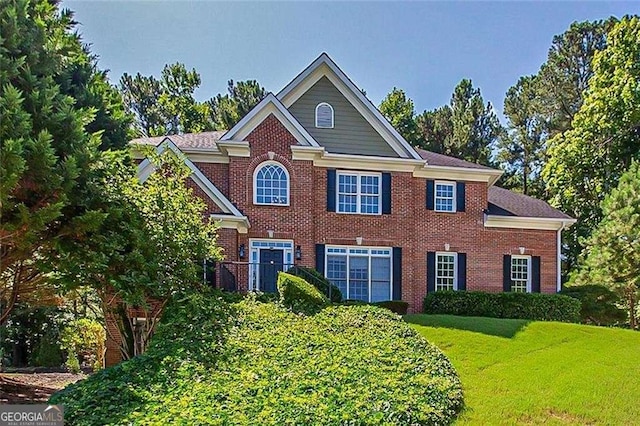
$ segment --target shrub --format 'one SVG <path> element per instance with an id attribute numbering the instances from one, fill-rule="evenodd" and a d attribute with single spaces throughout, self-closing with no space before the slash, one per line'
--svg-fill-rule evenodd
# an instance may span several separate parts
<path id="1" fill-rule="evenodd" d="M 588 324 L 603 325 L 614 325 L 624 323 L 627 319 L 627 312 L 616 305 L 620 302 L 620 298 L 616 293 L 605 287 L 600 285 L 581 285 L 579 286 L 569 286 L 564 288 L 561 292 L 561 294 L 580 300 L 581 304 L 580 314 L 581 322 Z"/>
<path id="2" fill-rule="evenodd" d="M 105 347 L 106 333 L 104 328 L 98 321 L 86 318 L 82 318 L 71 322 L 64 328 L 61 334 L 61 347 L 67 354 L 66 366 L 73 372 L 77 372 L 81 364 L 86 365 L 91 365 L 95 371 L 103 367 Z"/>
<path id="3" fill-rule="evenodd" d="M 278 274 L 277 287 L 280 295 L 280 299 L 283 304 L 295 312 L 309 314 L 314 314 L 330 304 L 329 300 L 315 287 L 303 279 L 299 277 L 286 273 L 281 272 Z"/>
<path id="4" fill-rule="evenodd" d="M 566 296 L 556 294 L 522 293 L 509 292 L 497 293 L 454 291 L 439 291 L 427 294 L 424 300 L 424 312 L 430 314 L 446 314 L 453 315 L 538 320 L 573 322 L 578 322 L 580 317 L 580 301 Z"/>
<path id="5" fill-rule="evenodd" d="M 298 266 L 294 266 L 287 271 L 287 273 L 303 278 L 315 287 L 324 295 L 328 297 L 329 295 L 329 289 L 331 289 L 331 295 L 330 299 L 332 303 L 339 303 L 342 299 L 342 294 L 338 287 L 333 284 L 317 270 L 313 268 Z"/>
<path id="6" fill-rule="evenodd" d="M 402 315 L 406 315 L 408 308 L 409 303 L 404 301 L 398 300 L 392 300 L 390 301 L 385 301 L 373 303 L 374 306 L 378 306 L 389 310 L 397 314 Z"/>
<path id="7" fill-rule="evenodd" d="M 454 368 L 445 356 L 396 315 L 372 306 L 330 306 L 313 316 L 298 315 L 275 303 L 260 303 L 251 297 L 230 305 L 213 294 L 184 297 L 170 304 L 148 351 L 142 355 L 97 373 L 53 395 L 50 402 L 65 405 L 65 419 L 69 425 L 116 424 L 187 424 L 270 425 L 293 424 L 375 424 L 418 425 L 451 423 L 463 405 L 461 385 Z"/>

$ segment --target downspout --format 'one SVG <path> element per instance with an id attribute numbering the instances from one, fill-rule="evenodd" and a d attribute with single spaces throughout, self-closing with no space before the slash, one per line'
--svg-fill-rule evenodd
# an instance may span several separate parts
<path id="1" fill-rule="evenodd" d="M 561 267 L 561 253 L 562 243 L 561 234 L 566 225 L 566 224 L 563 220 L 562 225 L 557 232 L 557 292 L 560 292 L 562 288 Z"/>

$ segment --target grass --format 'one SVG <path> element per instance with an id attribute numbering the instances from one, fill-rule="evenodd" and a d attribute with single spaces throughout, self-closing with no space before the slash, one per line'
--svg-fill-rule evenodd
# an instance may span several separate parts
<path id="1" fill-rule="evenodd" d="M 445 352 L 458 371 L 464 388 L 466 408 L 456 424 L 638 424 L 640 420 L 640 406 L 638 402 L 640 385 L 640 333 L 627 330 L 561 323 L 438 315 L 408 315 L 404 318 L 426 338 Z"/>

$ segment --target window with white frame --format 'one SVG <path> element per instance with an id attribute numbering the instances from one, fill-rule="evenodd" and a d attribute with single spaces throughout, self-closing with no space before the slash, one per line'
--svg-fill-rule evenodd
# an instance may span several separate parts
<path id="1" fill-rule="evenodd" d="M 338 177 L 337 200 L 337 212 L 342 213 L 355 213 L 376 215 L 381 214 L 381 175 L 373 173 L 339 172 Z"/>
<path id="2" fill-rule="evenodd" d="M 457 290 L 457 270 L 456 266 L 457 262 L 457 253 L 446 253 L 436 253 L 436 266 L 435 287 L 436 291 L 451 290 Z"/>
<path id="3" fill-rule="evenodd" d="M 257 167 L 254 176 L 254 204 L 265 205 L 289 205 L 289 175 L 285 167 L 276 162 L 266 162 Z"/>
<path id="4" fill-rule="evenodd" d="M 317 128 L 334 128 L 334 111 L 332 106 L 326 102 L 322 102 L 317 105 L 315 111 L 315 124 Z"/>
<path id="5" fill-rule="evenodd" d="M 530 256 L 512 256 L 511 261 L 511 272 L 512 292 L 524 292 L 530 292 L 531 276 L 530 270 L 531 260 Z"/>
<path id="6" fill-rule="evenodd" d="M 455 199 L 455 183 L 449 182 L 435 182 L 435 211 L 446 212 L 456 212 Z"/>
<path id="7" fill-rule="evenodd" d="M 392 261 L 391 256 L 392 250 L 387 248 L 350 247 L 326 246 L 325 267 L 326 277 L 340 289 L 343 298 L 372 302 L 392 300 Z"/>

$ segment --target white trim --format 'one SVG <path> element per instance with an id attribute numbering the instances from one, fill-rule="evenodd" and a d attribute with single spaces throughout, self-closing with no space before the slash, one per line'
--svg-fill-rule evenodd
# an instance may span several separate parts
<path id="1" fill-rule="evenodd" d="M 547 218 L 532 217 L 510 216 L 492 215 L 484 213 L 484 226 L 487 228 L 501 228 L 524 229 L 549 230 L 557 231 L 557 230 L 568 227 L 575 223 L 577 219 Z"/>
<path id="2" fill-rule="evenodd" d="M 354 215 L 359 214 L 363 215 L 376 216 L 382 215 L 382 174 L 374 172 L 361 172 L 346 170 L 338 170 L 336 173 L 336 186 L 335 190 L 336 194 L 336 213 Z M 356 197 L 356 212 L 343 212 L 339 211 L 339 179 L 340 175 L 347 176 L 357 176 L 356 184 L 357 188 Z M 361 198 L 363 195 L 361 192 L 361 182 L 360 178 L 363 176 L 369 176 L 378 177 L 378 213 L 364 213 L 360 211 L 361 205 Z M 370 195 L 372 194 L 364 194 L 364 196 Z"/>
<path id="3" fill-rule="evenodd" d="M 454 269 L 453 284 L 453 290 L 457 292 L 459 287 L 458 284 L 458 252 L 442 251 L 438 251 L 440 252 L 435 252 L 434 285 L 434 291 L 438 291 L 438 255 L 445 256 L 452 256 L 454 259 L 453 265 Z"/>
<path id="4" fill-rule="evenodd" d="M 434 197 L 433 204 L 435 212 L 446 213 L 457 213 L 457 182 L 438 180 L 434 181 Z M 453 188 L 452 195 L 452 210 L 438 210 L 437 207 L 437 202 L 436 202 L 438 198 L 437 193 L 437 185 L 447 186 L 451 186 Z M 443 197 L 439 197 L 443 199 Z"/>
<path id="5" fill-rule="evenodd" d="M 278 243 L 287 244 L 289 247 L 279 247 L 271 246 L 270 249 L 283 250 L 283 270 L 294 265 L 295 263 L 294 252 L 295 248 L 294 241 L 290 239 L 273 239 L 253 238 L 249 240 L 249 264 L 248 285 L 249 291 L 260 291 L 260 249 L 267 249 L 253 244 L 258 243 Z M 287 263 L 288 257 L 290 257 L 291 262 Z"/>
<path id="6" fill-rule="evenodd" d="M 527 276 L 526 289 L 526 293 L 532 293 L 532 256 L 528 255 L 511 255 L 511 259 L 509 276 L 511 283 L 511 291 L 513 291 L 514 280 L 513 277 L 513 259 L 527 259 Z"/>
<path id="7" fill-rule="evenodd" d="M 251 153 L 249 143 L 245 141 L 234 141 L 230 140 L 222 141 L 222 140 L 217 142 L 217 145 L 222 152 L 227 156 L 240 157 L 250 157 Z"/>
<path id="8" fill-rule="evenodd" d="M 158 155 L 162 154 L 166 149 L 170 149 L 173 153 L 183 160 L 185 164 L 192 172 L 190 176 L 194 181 L 205 193 L 223 212 L 239 218 L 246 218 L 231 202 L 197 167 L 190 159 L 186 157 L 168 136 L 154 149 Z M 141 182 L 145 182 L 148 178 L 155 170 L 155 165 L 147 158 L 138 165 L 137 176 Z"/>
<path id="9" fill-rule="evenodd" d="M 327 129 L 332 129 L 335 127 L 334 124 L 335 116 L 334 112 L 334 108 L 329 103 L 325 102 L 321 102 L 316 106 L 315 111 L 315 126 L 316 128 Z M 328 106 L 330 110 L 331 114 L 331 125 L 329 126 L 319 126 L 318 123 L 318 108 L 322 106 Z"/>
<path id="10" fill-rule="evenodd" d="M 230 130 L 222 136 L 221 141 L 217 143 L 220 147 L 220 142 L 227 141 L 242 141 L 267 117 L 272 114 L 278 119 L 297 140 L 301 145 L 316 146 L 320 146 L 317 142 L 273 94 L 271 92 Z"/>
<path id="11" fill-rule="evenodd" d="M 242 234 L 246 234 L 250 226 L 250 222 L 246 216 L 241 216 L 239 217 L 231 215 L 219 214 L 211 214 L 209 217 L 218 222 L 218 226 L 223 229 L 235 229 L 238 233 Z"/>
<path id="12" fill-rule="evenodd" d="M 442 166 L 429 165 L 427 162 L 424 167 L 420 169 L 416 169 L 413 173 L 413 177 L 418 177 L 430 179 L 443 179 L 455 181 L 472 181 L 487 182 L 488 186 L 492 186 L 500 177 L 503 173 L 503 171 L 492 169 L 482 169 Z"/>
<path id="13" fill-rule="evenodd" d="M 253 176 L 253 204 L 260 206 L 290 206 L 291 182 L 290 175 L 286 167 L 281 163 L 277 161 L 272 160 L 268 160 L 261 163 L 254 169 Z M 280 167 L 284 172 L 286 176 L 287 182 L 287 188 L 286 203 L 261 203 L 257 201 L 257 176 L 260 170 L 269 165 L 274 165 Z"/>
<path id="14" fill-rule="evenodd" d="M 389 300 L 393 300 L 393 275 L 393 247 L 371 246 L 328 245 L 325 245 L 324 260 L 324 266 L 325 276 L 329 281 L 328 274 L 328 256 L 346 256 L 346 286 L 347 290 L 346 294 L 343 294 L 343 299 L 350 299 L 349 289 L 350 275 L 350 257 L 367 257 L 368 261 L 368 302 L 371 302 L 371 290 L 372 278 L 371 259 L 374 257 L 389 259 Z M 371 254 L 372 250 L 385 250 L 389 252 L 389 254 Z M 346 251 L 343 253 L 329 253 L 328 249 L 342 249 Z M 351 253 L 351 250 L 367 250 L 369 253 Z"/>
<path id="15" fill-rule="evenodd" d="M 397 131 L 380 112 L 353 83 L 326 53 L 323 53 L 276 95 L 288 108 L 314 84 L 323 76 L 326 76 L 347 99 L 401 157 L 408 158 L 420 159 L 419 154 L 411 146 Z"/>

